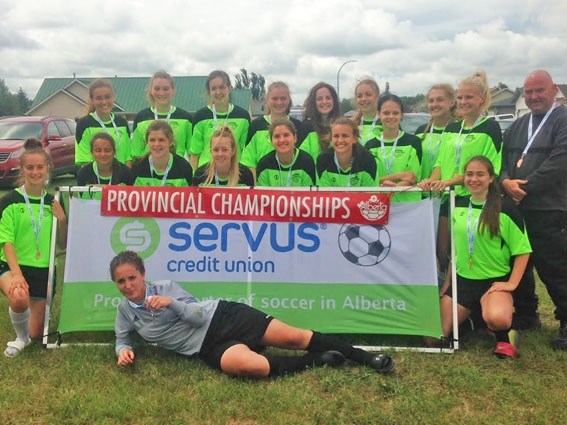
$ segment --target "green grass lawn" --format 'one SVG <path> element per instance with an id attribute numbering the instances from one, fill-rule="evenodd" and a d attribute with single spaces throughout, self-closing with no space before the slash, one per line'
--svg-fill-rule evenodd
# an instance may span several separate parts
<path id="1" fill-rule="evenodd" d="M 284 378 L 258 381 L 231 378 L 209 369 L 201 362 L 168 353 L 155 347 L 141 346 L 138 352 L 136 365 L 128 370 L 116 366 L 112 345 L 79 345 L 45 350 L 35 343 L 18 357 L 10 360 L 0 355 L 0 424 L 361 424 L 567 424 L 566 353 L 553 351 L 548 344 L 556 332 L 556 323 L 552 318 L 549 299 L 540 285 L 538 289 L 542 299 L 541 309 L 544 326 L 541 331 L 523 331 L 518 358 L 511 361 L 498 360 L 490 353 L 494 343 L 486 337 L 471 335 L 464 339 L 461 350 L 453 354 L 394 353 L 398 369 L 393 376 L 380 376 L 368 369 L 352 365 L 339 369 L 323 368 Z M 0 345 L 14 337 L 8 318 L 6 299 L 0 299 Z M 112 341 L 112 335 L 79 335 L 75 340 Z"/>
<path id="2" fill-rule="evenodd" d="M 165 352 L 155 347 L 142 346 L 138 351 L 136 365 L 128 369 L 118 368 L 111 345 L 80 345 L 45 350 L 38 344 L 31 345 L 18 358 L 8 359 L 0 354 L 0 425 L 17 424 L 359 424 L 567 424 L 567 352 L 552 351 L 548 343 L 557 333 L 557 324 L 552 315 L 553 307 L 544 289 L 539 285 L 543 326 L 542 330 L 522 332 L 518 358 L 511 361 L 498 360 L 491 353 L 493 342 L 486 337 L 471 334 L 463 340 L 460 350 L 454 354 L 394 353 L 398 369 L 393 376 L 380 376 L 368 369 L 352 365 L 339 369 L 320 368 L 289 377 L 258 381 L 231 378 L 209 369 L 204 364 Z M 0 348 L 14 336 L 8 317 L 6 299 L 0 296 Z M 112 335 L 77 335 L 74 340 L 112 342 Z M 61 288 L 59 284 L 53 315 L 56 324 Z M 350 336 L 355 343 L 360 337 Z M 58 274 L 62 280 L 62 267 Z"/>

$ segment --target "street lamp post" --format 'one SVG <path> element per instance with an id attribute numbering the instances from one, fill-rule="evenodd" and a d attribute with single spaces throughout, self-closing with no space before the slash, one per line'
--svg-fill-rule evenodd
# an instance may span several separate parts
<path id="1" fill-rule="evenodd" d="M 340 96 L 339 83 L 340 73 L 343 67 L 349 63 L 353 63 L 358 61 L 356 60 L 349 60 L 345 62 L 339 67 L 337 74 L 337 82 L 336 86 L 337 90 L 337 94 L 339 101 L 341 100 Z"/>

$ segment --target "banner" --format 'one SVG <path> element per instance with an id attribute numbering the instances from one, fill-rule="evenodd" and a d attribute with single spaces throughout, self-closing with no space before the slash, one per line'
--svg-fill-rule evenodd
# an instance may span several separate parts
<path id="1" fill-rule="evenodd" d="M 388 224 L 310 222 L 306 221 L 269 221 L 236 220 L 221 214 L 205 219 L 101 216 L 101 201 L 71 198 L 68 245 L 59 331 L 63 333 L 75 331 L 113 330 L 117 304 L 123 298 L 110 279 L 109 264 L 115 254 L 125 249 L 135 250 L 145 259 L 147 280 L 173 279 L 199 299 L 219 298 L 247 303 L 293 325 L 325 332 L 346 333 L 396 334 L 437 336 L 441 334 L 431 200 L 391 205 Z M 353 211 L 360 200 L 351 201 L 353 193 L 342 193 L 341 203 Z M 321 193 L 316 196 L 340 197 L 337 192 Z M 214 190 L 218 193 L 233 194 L 232 189 Z M 309 198 L 313 193 L 304 191 L 301 196 Z M 366 199 L 375 194 L 359 193 Z M 279 191 L 270 191 L 271 195 L 280 195 Z"/>
<path id="2" fill-rule="evenodd" d="M 346 192 L 277 191 L 257 188 L 219 190 L 208 187 L 188 187 L 182 188 L 164 187 L 103 186 L 102 199 L 102 215 L 149 217 L 160 218 L 219 219 L 221 216 L 233 220 L 272 221 L 286 222 L 295 221 L 304 221 L 324 223 L 342 223 L 346 222 L 359 223 L 387 224 L 390 204 L 389 196 L 383 193 Z"/>

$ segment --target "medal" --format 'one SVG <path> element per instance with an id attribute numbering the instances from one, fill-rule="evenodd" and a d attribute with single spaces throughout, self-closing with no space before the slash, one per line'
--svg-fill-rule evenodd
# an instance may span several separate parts
<path id="1" fill-rule="evenodd" d="M 516 165 L 517 168 L 520 168 L 522 166 L 523 162 L 523 154 L 517 162 Z"/>
<path id="2" fill-rule="evenodd" d="M 468 266 L 470 270 L 472 267 L 472 256 L 473 255 L 469 256 L 468 262 Z"/>
<path id="3" fill-rule="evenodd" d="M 41 257 L 41 250 L 40 252 L 39 247 L 36 252 L 36 257 L 35 255 L 36 260 L 39 260 Z"/>

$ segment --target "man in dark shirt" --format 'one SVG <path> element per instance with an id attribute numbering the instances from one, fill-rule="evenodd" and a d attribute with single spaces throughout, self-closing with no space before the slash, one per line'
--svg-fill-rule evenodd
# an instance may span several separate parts
<path id="1" fill-rule="evenodd" d="M 563 350 L 567 349 L 567 106 L 556 104 L 555 99 L 558 89 L 547 71 L 537 70 L 530 73 L 524 82 L 524 91 L 525 101 L 531 113 L 521 117 L 512 125 L 504 135 L 502 165 L 500 180 L 504 192 L 519 205 L 524 217 L 533 253 L 523 280 L 514 295 L 516 309 L 515 326 L 518 328 L 539 327 L 533 270 L 534 266 L 556 307 L 555 316 L 560 322 L 559 337 L 552 342 L 553 347 Z"/>

